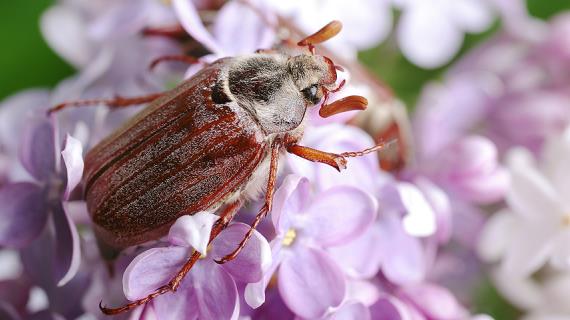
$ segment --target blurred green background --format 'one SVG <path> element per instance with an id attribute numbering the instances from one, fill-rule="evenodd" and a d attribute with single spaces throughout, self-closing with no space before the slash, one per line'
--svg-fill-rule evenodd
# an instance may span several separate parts
<path id="1" fill-rule="evenodd" d="M 4 44 L 0 54 L 0 100 L 22 89 L 33 87 L 52 87 L 62 79 L 74 72 L 73 68 L 53 53 L 43 40 L 39 28 L 39 19 L 42 12 L 56 1 L 52 0 L 1 0 L 0 5 L 0 11 L 2 15 L 0 22 L 0 38 Z M 392 45 L 382 45 L 362 53 L 361 58 L 372 70 L 391 85 L 399 96 L 409 105 L 413 105 L 421 87 L 425 82 L 440 76 L 446 67 L 433 70 L 424 70 L 416 67 L 408 62 Z M 531 13 L 536 16 L 543 18 L 547 18 L 565 9 L 570 9 L 570 0 L 528 0 L 528 6 Z M 464 45 L 463 52 L 488 37 L 496 27 L 488 32 L 477 35 L 468 35 Z"/>
<path id="2" fill-rule="evenodd" d="M 39 28 L 39 19 L 43 11 L 55 2 L 54 0 L 0 0 L 0 10 L 2 17 L 0 21 L 0 38 L 4 44 L 0 54 L 0 100 L 22 89 L 33 87 L 52 87 L 62 79 L 70 75 L 74 72 L 73 68 L 53 53 L 43 40 Z M 398 96 L 406 102 L 408 106 L 413 106 L 423 85 L 428 81 L 439 78 L 445 72 L 446 67 L 433 70 L 423 70 L 409 63 L 388 40 L 388 43 L 361 53 L 360 58 L 365 64 L 392 87 Z M 477 311 L 491 314 L 497 319 L 516 319 L 517 311 L 508 305 L 492 287 L 489 282 L 483 282 L 475 296 Z M 527 4 L 531 14 L 540 18 L 546 19 L 564 10 L 570 10 L 570 0 L 528 0 Z M 497 22 L 492 29 L 484 33 L 476 35 L 467 35 L 461 53 L 465 52 L 493 34 L 500 27 Z"/>

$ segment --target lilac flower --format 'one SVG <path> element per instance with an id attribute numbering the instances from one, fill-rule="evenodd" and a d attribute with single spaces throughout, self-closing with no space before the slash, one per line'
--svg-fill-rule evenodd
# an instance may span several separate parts
<path id="1" fill-rule="evenodd" d="M 25 274 L 36 287 L 45 293 L 46 298 L 45 305 L 40 304 L 35 306 L 32 310 L 36 314 L 40 313 L 49 314 L 55 317 L 61 316 L 67 319 L 73 319 L 78 317 L 84 313 L 81 301 L 91 281 L 89 272 L 85 269 L 76 270 L 76 274 L 73 274 L 71 279 L 63 285 L 58 276 L 58 269 L 62 263 L 60 262 L 61 258 L 57 250 L 60 250 L 60 236 L 51 232 L 47 227 L 39 238 L 29 246 L 21 250 L 21 258 L 23 267 Z"/>
<path id="2" fill-rule="evenodd" d="M 142 298 L 169 281 L 186 261 L 190 254 L 192 247 L 203 255 L 185 278 L 176 292 L 158 297 L 143 312 L 155 312 L 166 319 L 236 319 L 239 314 L 238 292 L 235 281 L 248 282 L 260 281 L 263 272 L 270 262 L 269 244 L 257 231 L 237 258 L 223 265 L 219 265 L 213 261 L 233 251 L 249 229 L 247 225 L 240 223 L 233 223 L 215 239 L 209 249 L 207 245 L 211 229 L 218 216 L 205 212 L 201 212 L 194 215 L 180 217 L 170 229 L 169 240 L 171 246 L 152 248 L 137 256 L 130 264 L 123 275 L 123 287 L 126 297 L 130 300 Z"/>
<path id="3" fill-rule="evenodd" d="M 262 280 L 255 284 L 250 284 L 246 287 L 245 298 L 250 306 L 257 307 L 265 301 L 264 291 L 273 274 L 279 266 L 278 284 L 280 293 L 286 305 L 296 314 L 305 318 L 314 318 L 324 316 L 329 308 L 338 306 L 343 302 L 346 292 L 345 277 L 341 269 L 324 249 L 341 245 L 350 242 L 367 229 L 376 216 L 377 202 L 370 196 L 361 190 L 347 186 L 339 186 L 326 190 L 313 198 L 310 193 L 310 186 L 308 180 L 295 175 L 289 175 L 275 194 L 272 219 L 277 235 L 271 242 L 273 257 L 273 263 L 269 271 L 265 273 Z M 311 283 L 310 288 L 305 285 Z"/>
<path id="4" fill-rule="evenodd" d="M 414 121 L 415 136 L 423 153 L 439 153 L 447 144 L 455 142 L 459 138 L 474 132 L 490 138 L 502 153 L 515 145 L 522 145 L 537 153 L 547 137 L 561 132 L 570 121 L 570 113 L 566 107 L 570 100 L 567 90 L 569 80 L 568 75 L 568 65 L 555 47 L 564 45 L 565 37 L 546 36 L 553 32 L 543 32 L 538 40 L 533 41 L 503 33 L 474 50 L 449 71 L 445 84 L 430 84 L 423 92 Z M 556 19 L 556 24 L 545 26 L 547 31 L 556 30 L 568 16 L 562 16 Z"/>
<path id="5" fill-rule="evenodd" d="M 48 219 L 55 229 L 57 240 L 56 257 L 54 275 L 59 280 L 59 285 L 63 285 L 69 281 L 77 271 L 80 257 L 79 246 L 79 239 L 76 228 L 68 215 L 67 208 L 67 202 L 70 192 L 77 186 L 80 181 L 83 169 L 82 148 L 80 142 L 68 135 L 65 140 L 63 149 L 61 153 L 62 164 L 58 153 L 54 154 L 58 148 L 55 128 L 52 122 L 45 119 L 37 119 L 30 122 L 28 129 L 24 134 L 21 146 L 20 157 L 22 164 L 35 181 L 31 182 L 18 182 L 7 184 L 0 189 L 0 205 L 3 209 L 0 213 L 2 215 L 0 229 L 0 242 L 3 246 L 19 248 L 25 247 L 35 240 L 44 229 Z"/>
<path id="6" fill-rule="evenodd" d="M 423 158 L 419 170 L 448 192 L 464 201 L 483 204 L 495 202 L 503 197 L 506 191 L 508 182 L 508 175 L 498 162 L 497 150 L 493 143 L 487 139 L 479 136 L 468 136 L 450 144 L 431 158 Z"/>
<path id="7" fill-rule="evenodd" d="M 489 261 L 502 260 L 502 266 L 506 272 L 520 276 L 527 276 L 539 269 L 547 263 L 551 266 L 560 269 L 570 270 L 570 234 L 569 221 L 570 195 L 568 163 L 570 159 L 570 130 L 566 130 L 563 135 L 552 139 L 546 146 L 542 155 L 542 162 L 537 164 L 532 155 L 525 149 L 516 149 L 509 153 L 509 169 L 512 179 L 506 198 L 509 208 L 500 211 L 491 218 L 487 224 L 481 239 L 480 250 L 482 257 Z"/>
<path id="8" fill-rule="evenodd" d="M 199 15 L 195 3 L 190 0 L 173 0 L 174 10 L 181 24 L 188 33 L 212 53 L 199 59 L 204 62 L 211 62 L 219 58 L 252 53 L 259 49 L 270 48 L 276 39 L 276 35 L 273 27 L 276 23 L 276 17 L 273 12 L 269 10 L 263 1 L 228 1 L 217 13 L 209 31 L 204 25 Z M 198 64 L 191 66 L 187 71 L 185 77 L 189 77 L 200 69 L 202 65 Z M 238 36 L 241 41 L 234 41 Z"/>
<path id="9" fill-rule="evenodd" d="M 445 320 L 466 319 L 470 318 L 468 312 L 462 307 L 451 293 L 447 289 L 433 284 L 424 283 L 420 284 L 396 289 L 380 298 L 371 308 L 372 315 L 374 319 L 384 319 L 397 320 L 412 319 L 417 320 L 432 319 Z"/>
<path id="10" fill-rule="evenodd" d="M 370 48 L 379 43 L 387 37 L 391 29 L 392 21 L 392 15 L 390 11 L 389 1 L 381 0 L 361 0 L 349 2 L 336 0 L 324 2 L 312 0 L 306 1 L 285 1 L 273 0 L 268 3 L 277 13 L 288 18 L 305 33 L 309 34 L 314 32 L 333 20 L 339 20 L 343 22 L 343 32 L 326 43 L 334 52 L 346 58 L 355 60 L 357 51 Z"/>

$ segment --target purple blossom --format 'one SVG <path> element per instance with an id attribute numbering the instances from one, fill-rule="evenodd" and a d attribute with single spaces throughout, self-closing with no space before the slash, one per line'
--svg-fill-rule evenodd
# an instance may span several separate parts
<path id="1" fill-rule="evenodd" d="M 323 317 L 329 308 L 340 306 L 346 294 L 346 281 L 342 269 L 324 249 L 341 245 L 350 242 L 367 229 L 376 216 L 377 203 L 370 195 L 354 187 L 344 186 L 333 187 L 313 197 L 310 192 L 310 185 L 308 180 L 295 175 L 290 175 L 284 181 L 275 195 L 272 219 L 277 235 L 272 241 L 273 264 L 259 283 L 247 285 L 244 297 L 250 306 L 257 307 L 265 301 L 264 291 L 273 273 L 279 268 L 278 282 L 280 295 L 287 306 L 296 314 L 305 318 Z M 305 285 L 312 282 L 310 288 Z M 345 259 L 352 259 L 348 255 Z"/>
<path id="2" fill-rule="evenodd" d="M 79 238 L 75 225 L 69 216 L 67 201 L 70 193 L 80 182 L 83 169 L 82 148 L 80 142 L 68 135 L 65 140 L 63 149 L 60 156 L 56 132 L 52 121 L 40 118 L 31 120 L 23 136 L 20 152 L 20 159 L 23 166 L 34 180 L 29 182 L 15 182 L 4 185 L 0 191 L 0 202 L 2 221 L 0 228 L 0 244 L 9 247 L 22 248 L 27 246 L 38 237 L 45 227 L 48 219 L 52 225 L 55 231 L 56 240 L 54 277 L 59 280 L 58 284 L 63 285 L 69 281 L 78 270 L 80 258 Z"/>
<path id="3" fill-rule="evenodd" d="M 207 242 L 212 226 L 219 217 L 203 211 L 194 215 L 181 217 L 171 228 L 169 235 L 170 246 L 153 248 L 145 251 L 136 257 L 127 268 L 123 276 L 123 287 L 126 297 L 130 300 L 142 298 L 169 281 L 181 267 L 189 256 L 192 248 L 200 252 L 203 256 L 184 279 L 176 292 L 159 297 L 146 307 L 143 313 L 154 312 L 167 319 L 236 319 L 239 314 L 238 292 L 235 282 L 255 282 L 261 279 L 263 271 L 270 263 L 269 244 L 257 231 L 237 258 L 220 266 L 214 260 L 219 259 L 233 251 L 250 227 L 242 223 L 234 223 L 225 230 L 207 247 Z"/>
<path id="4" fill-rule="evenodd" d="M 430 159 L 424 159 L 420 170 L 448 192 L 466 202 L 485 204 L 495 202 L 503 198 L 508 184 L 508 176 L 506 170 L 499 164 L 497 150 L 494 144 L 488 139 L 478 136 L 469 136 L 460 139 L 444 148 Z"/>
<path id="5" fill-rule="evenodd" d="M 423 91 L 414 121 L 415 136 L 422 154 L 438 153 L 449 144 L 466 135 L 476 133 L 488 137 L 503 152 L 515 145 L 525 146 L 535 153 L 539 151 L 546 138 L 561 132 L 570 121 L 570 113 L 566 107 L 570 100 L 567 90 L 568 84 L 568 66 L 561 51 L 553 48 L 564 47 L 565 37 L 556 37 L 553 31 L 561 29 L 568 16 L 560 16 L 550 25 L 544 26 L 547 32 L 540 33 L 540 37 L 532 41 L 515 35 L 504 33 L 498 35 L 467 55 L 448 72 L 446 81 L 442 84 L 431 84 Z"/>
<path id="6" fill-rule="evenodd" d="M 378 300 L 371 308 L 372 316 L 374 319 L 401 320 L 407 319 L 420 320 L 434 319 L 443 320 L 470 319 L 468 312 L 462 307 L 451 293 L 445 288 L 433 284 L 425 283 L 420 284 L 391 290 Z"/>

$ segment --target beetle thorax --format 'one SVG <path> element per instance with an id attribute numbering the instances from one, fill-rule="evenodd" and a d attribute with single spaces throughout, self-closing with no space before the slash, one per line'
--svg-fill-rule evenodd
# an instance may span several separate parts
<path id="1" fill-rule="evenodd" d="M 329 67 L 322 57 L 303 55 L 293 57 L 283 54 L 256 54 L 237 58 L 230 65 L 225 73 L 226 87 L 229 96 L 240 106 L 248 110 L 259 124 L 267 135 L 289 133 L 301 125 L 305 116 L 307 108 L 317 103 L 322 97 L 322 88 L 323 82 L 330 81 Z"/>

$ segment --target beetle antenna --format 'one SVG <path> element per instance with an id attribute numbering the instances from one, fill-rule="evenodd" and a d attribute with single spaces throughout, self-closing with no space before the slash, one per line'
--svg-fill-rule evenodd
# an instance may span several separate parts
<path id="1" fill-rule="evenodd" d="M 397 139 L 393 139 L 387 142 L 380 141 L 377 145 L 357 152 L 348 152 L 340 153 L 340 156 L 349 158 L 350 157 L 358 157 L 374 152 L 384 149 L 389 147 L 397 142 Z"/>
<path id="2" fill-rule="evenodd" d="M 298 46 L 307 46 L 312 53 L 314 53 L 314 45 L 327 41 L 335 36 L 341 31 L 342 27 L 342 23 L 337 20 L 333 20 L 322 28 L 316 32 L 308 36 L 302 40 L 297 43 Z"/>
<path id="3" fill-rule="evenodd" d="M 324 118 L 326 118 L 336 114 L 348 111 L 361 110 L 365 110 L 368 103 L 367 99 L 361 96 L 353 95 L 335 101 L 330 104 L 326 104 L 326 100 L 328 96 L 328 92 L 325 96 L 325 99 L 319 111 L 319 115 Z"/>

